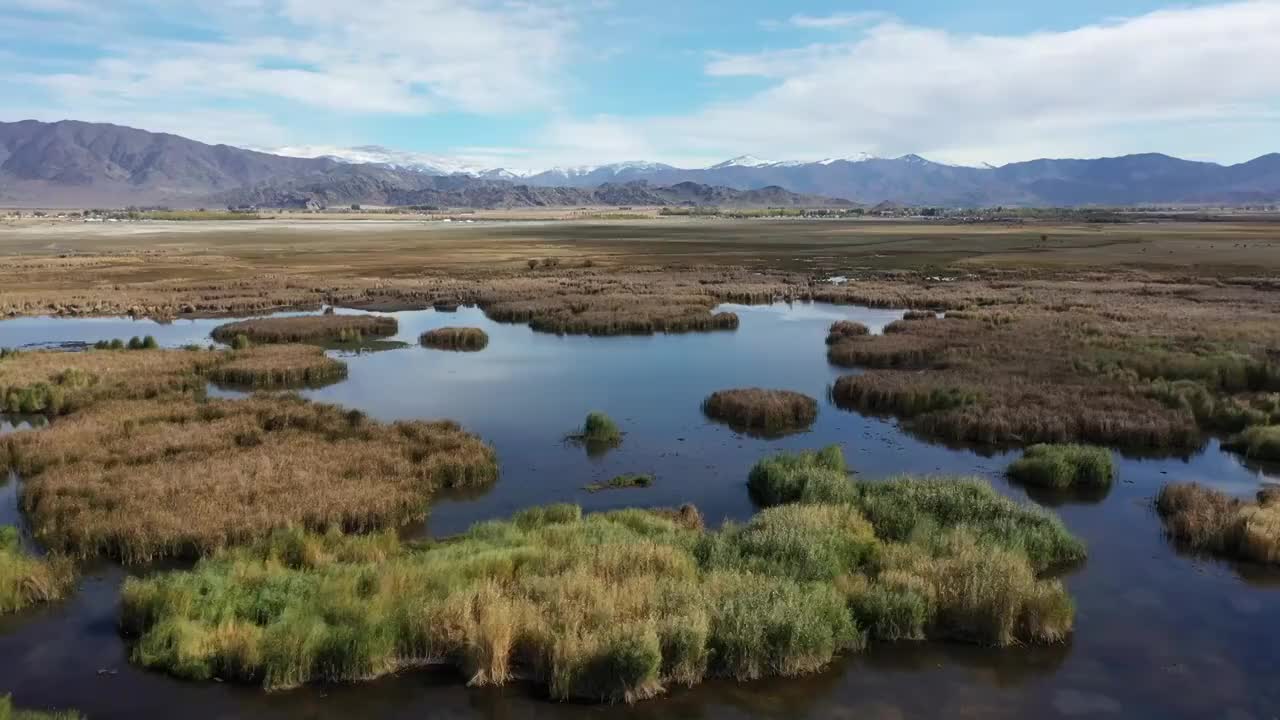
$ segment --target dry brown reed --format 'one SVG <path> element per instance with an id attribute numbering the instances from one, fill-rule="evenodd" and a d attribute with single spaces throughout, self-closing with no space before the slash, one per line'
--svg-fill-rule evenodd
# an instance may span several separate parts
<path id="1" fill-rule="evenodd" d="M 41 351 L 20 352 L 0 362 L 0 411 L 57 415 L 70 412 L 105 398 L 145 398 L 199 387 L 203 382 L 197 374 L 215 366 L 225 359 L 221 353 L 202 351 L 184 351 L 162 350 L 139 352 L 120 350 L 92 350 L 83 352 Z"/>
<path id="2" fill-rule="evenodd" d="M 1265 564 L 1280 564 L 1280 493 L 1266 490 L 1259 491 L 1256 502 L 1247 502 L 1195 483 L 1174 483 L 1163 486 L 1155 502 L 1170 537 L 1192 549 Z"/>
<path id="3" fill-rule="evenodd" d="M 846 339 L 869 335 L 869 328 L 864 324 L 852 321 L 842 320 L 833 322 L 828 331 L 828 335 L 826 341 L 828 345 L 833 345 Z"/>
<path id="4" fill-rule="evenodd" d="M 220 342 L 231 343 L 241 334 L 254 343 L 323 342 L 330 341 L 357 341 L 364 338 L 388 337 L 398 333 L 398 323 L 394 317 L 373 315 L 323 314 L 319 315 L 261 318 L 238 321 L 218 326 L 211 333 L 212 337 Z"/>
<path id="5" fill-rule="evenodd" d="M 742 388 L 714 392 L 703 400 L 702 410 L 708 417 L 728 424 L 736 430 L 775 434 L 806 429 L 815 421 L 818 411 L 817 400 L 795 391 L 757 388 Z"/>
<path id="6" fill-rule="evenodd" d="M 489 341 L 488 335 L 482 329 L 470 327 L 444 327 L 427 331 L 420 336 L 420 342 L 423 346 L 437 349 L 457 351 L 476 351 L 483 350 L 487 345 Z"/>
<path id="7" fill-rule="evenodd" d="M 341 381 L 347 377 L 347 367 L 344 362 L 328 357 L 322 348 L 309 345 L 284 344 L 280 345 L 266 345 L 231 352 L 228 359 L 205 373 L 211 381 L 222 385 L 265 390 L 270 389 L 317 387 Z"/>
<path id="8" fill-rule="evenodd" d="M 176 396 L 160 401 L 111 401 L 100 403 L 65 418 L 38 433 L 18 433 L 3 439 L 9 464 L 24 478 L 22 505 L 31 520 L 36 537 L 49 546 L 82 556 L 104 553 L 132 562 L 167 556 L 192 556 L 264 535 L 272 529 L 290 525 L 361 530 L 397 525 L 423 516 L 431 494 L 440 487 L 475 486 L 493 481 L 497 471 L 493 449 L 452 423 L 415 421 L 384 424 L 367 420 L 362 413 L 279 395 L 202 403 Z"/>

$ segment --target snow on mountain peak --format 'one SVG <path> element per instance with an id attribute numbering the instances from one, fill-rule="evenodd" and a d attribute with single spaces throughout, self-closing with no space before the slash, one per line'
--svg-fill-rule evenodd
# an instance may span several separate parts
<path id="1" fill-rule="evenodd" d="M 750 155 L 742 155 L 712 166 L 707 169 L 721 169 L 731 167 L 764 167 L 776 164 L 775 162 L 766 160 Z"/>

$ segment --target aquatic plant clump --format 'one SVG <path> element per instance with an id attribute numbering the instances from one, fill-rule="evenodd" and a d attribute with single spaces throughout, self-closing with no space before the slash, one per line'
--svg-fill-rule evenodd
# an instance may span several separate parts
<path id="1" fill-rule="evenodd" d="M 362 314 L 354 315 L 324 314 L 320 315 L 262 318 L 237 321 L 218 326 L 210 333 L 214 339 L 227 344 L 238 342 L 237 338 L 242 335 L 251 343 L 332 342 L 358 342 L 366 338 L 377 338 L 395 335 L 398 331 L 398 322 L 394 317 Z"/>
<path id="2" fill-rule="evenodd" d="M 1006 471 L 1008 476 L 1016 482 L 1043 487 L 1062 489 L 1073 487 L 1090 488 L 1107 488 L 1113 483 L 1115 471 L 1111 453 L 1106 448 L 1073 444 L 1041 444 L 1027 448 L 1021 458 L 1012 463 Z"/>
<path id="3" fill-rule="evenodd" d="M 1163 520 L 1167 531 L 1174 540 L 1192 549 L 1265 564 L 1280 564 L 1280 493 L 1270 490 L 1259 491 L 1256 502 L 1247 502 L 1195 483 L 1171 483 L 1162 488 L 1156 500 L 1156 508 Z"/>
<path id="4" fill-rule="evenodd" d="M 535 331 L 562 334 L 585 335 L 648 335 L 660 333 L 703 332 L 738 329 L 739 317 L 733 312 L 713 312 L 718 301 L 709 295 L 649 294 L 638 295 L 622 292 L 607 294 L 560 295 L 540 298 L 501 299 L 481 304 L 486 316 L 498 322 L 526 323 Z"/>
<path id="5" fill-rule="evenodd" d="M 206 373 L 209 379 L 218 384 L 263 390 L 289 388 L 319 387 L 346 379 L 348 370 L 344 362 L 327 356 L 323 348 L 306 345 L 280 345 L 265 345 L 232 352 L 230 358 Z"/>
<path id="6" fill-rule="evenodd" d="M 75 567 L 69 560 L 61 556 L 37 557 L 26 552 L 20 545 L 17 528 L 10 526 L 0 526 L 0 614 L 14 612 L 42 603 L 62 599 L 73 588 L 75 579 Z"/>
<path id="7" fill-rule="evenodd" d="M 456 667 L 470 685 L 504 685 L 519 677 L 537 683 L 551 698 L 630 703 L 714 677 L 744 680 L 815 673 L 842 653 L 857 652 L 870 638 L 933 637 L 995 645 L 1060 641 L 1072 630 L 1073 607 L 1060 582 L 1038 580 L 1019 551 L 992 546 L 965 529 L 919 533 L 909 542 L 885 542 L 857 509 L 847 505 L 787 505 L 763 511 L 748 523 L 710 532 L 681 519 L 685 512 L 628 510 L 585 516 L 576 505 L 524 510 L 509 521 L 481 523 L 450 540 L 409 547 L 391 532 L 361 537 L 279 530 L 260 542 L 203 559 L 192 569 L 125 581 L 120 629 L 135 639 L 133 662 L 189 679 L 216 677 L 281 689 L 306 683 L 366 680 L 412 666 L 440 664 Z"/>
<path id="8" fill-rule="evenodd" d="M 489 342 L 488 336 L 482 329 L 470 327 L 445 327 L 431 330 L 422 334 L 419 342 L 426 347 L 438 349 L 458 351 L 476 351 L 483 350 Z"/>
<path id="9" fill-rule="evenodd" d="M 710 418 L 727 423 L 733 428 L 769 433 L 776 433 L 806 429 L 815 421 L 818 411 L 817 401 L 809 396 L 792 391 L 756 388 L 747 388 L 718 391 L 713 393 L 703 401 L 702 410 Z"/>
<path id="10" fill-rule="evenodd" d="M 385 424 L 369 420 L 361 413 L 285 395 L 258 395 L 249 399 L 200 401 L 176 396 L 162 401 L 106 401 L 64 418 L 38 433 L 17 433 L 0 439 L 5 451 L 0 454 L 24 480 L 21 501 L 37 538 L 47 546 L 81 556 L 105 554 L 133 562 L 169 556 L 193 556 L 260 537 L 282 526 L 366 530 L 397 525 L 424 517 L 431 494 L 439 488 L 481 486 L 497 478 L 496 456 L 491 448 L 453 423 L 416 421 Z"/>
<path id="11" fill-rule="evenodd" d="M 606 481 L 591 483 L 583 488 L 592 493 L 609 490 L 639 488 L 649 488 L 655 480 L 654 476 L 650 474 L 631 473 L 616 476 Z"/>
<path id="12" fill-rule="evenodd" d="M 592 411 L 587 415 L 579 432 L 571 435 L 570 439 L 586 443 L 617 444 L 622 441 L 623 434 L 615 422 L 605 413 Z"/>

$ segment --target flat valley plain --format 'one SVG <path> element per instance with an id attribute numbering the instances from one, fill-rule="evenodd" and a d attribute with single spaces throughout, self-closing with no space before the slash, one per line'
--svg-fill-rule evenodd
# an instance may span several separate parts
<path id="1" fill-rule="evenodd" d="M 385 432 L 384 423 L 444 415 L 494 447 L 502 471 L 458 498 L 437 497 L 430 522 L 460 543 L 401 548 L 390 534 L 347 543 L 333 536 L 280 536 L 206 561 L 192 573 L 125 581 L 126 632 L 140 634 L 132 660 L 117 632 L 121 569 L 110 565 L 47 607 L 0 619 L 0 651 L 33 658 L 72 635 L 67 623 L 93 624 L 92 654 L 125 664 L 122 681 L 157 714 L 204 696 L 211 711 L 295 716 L 450 707 L 467 716 L 588 716 L 586 705 L 545 706 L 546 698 L 642 701 L 627 716 L 781 717 L 979 715 L 1265 716 L 1280 700 L 1264 668 L 1279 662 L 1280 504 L 1262 490 L 1278 476 L 1280 417 L 1280 221 L 1232 218 L 1101 223 L 952 224 L 883 220 L 538 220 L 306 219 L 88 224 L 32 220 L 0 223 L 0 317 L 0 341 L 82 323 L 95 316 L 135 316 L 169 349 L 89 350 L 98 353 L 182 353 L 214 365 L 236 350 L 176 350 L 157 321 L 333 308 L 394 315 L 400 344 L 386 353 L 329 348 L 348 379 L 303 395 L 351 409 L 311 428 L 303 411 L 264 404 L 240 425 L 197 394 L 193 418 L 226 426 L 227 456 L 268 456 L 284 427 L 341 439 Z M 260 628 L 173 599 L 243 573 L 304 587 L 325 577 L 363 588 L 362 563 L 393 558 L 365 637 L 329 659 L 272 676 Z M 543 541 L 582 543 L 585 554 L 545 560 L 551 566 L 579 563 L 580 589 L 554 599 L 623 618 L 626 634 L 577 625 L 539 608 L 552 573 L 429 600 L 422 647 L 386 647 L 388 627 L 403 627 L 397 582 L 442 557 L 447 564 L 496 539 L 520 552 L 540 553 Z M 82 497 L 84 481 L 39 460 L 64 456 L 57 440 L 95 412 L 84 409 L 6 445 L 28 519 L 49 538 L 75 530 L 72 514 L 40 496 Z M 103 402 L 157 403 L 154 378 L 91 376 L 116 356 L 60 370 L 39 350 L 8 357 L 10 380 L 45 372 L 54 390 L 8 392 L 20 411 Z M 786 438 L 751 436 L 700 417 L 707 392 L 757 386 L 824 397 L 814 427 Z M 831 627 L 794 626 L 765 601 L 742 627 L 760 642 L 726 667 L 720 600 L 757 603 L 735 573 L 762 571 L 777 584 L 777 598 L 820 598 Z M 1005 480 L 1005 467 L 1032 443 L 1080 443 L 1108 448 L 1088 457 L 1115 458 L 1117 482 L 1072 489 L 1070 461 L 1046 456 L 1056 488 Z M 848 483 L 843 461 L 815 469 L 783 457 L 777 482 L 807 507 L 758 512 L 748 501 L 746 468 L 778 451 L 810 450 L 841 443 L 856 479 Z M 993 500 L 904 488 L 905 507 L 878 498 L 877 481 L 899 474 L 980 475 L 979 485 L 1042 507 L 1023 518 Z M 1008 517 L 1080 536 L 1089 560 L 1053 568 L 1007 531 Z M 627 603 L 598 593 L 624 571 L 595 544 L 637 541 L 655 555 Z M 562 440 L 589 410 L 608 410 L 622 429 L 617 445 L 597 454 Z M 492 339 L 467 357 L 417 348 L 419 332 L 459 326 L 482 328 Z M 354 600 L 323 584 L 297 610 L 357 623 Z M 692 509 L 581 520 L 575 507 L 516 512 L 561 501 L 595 510 L 672 508 L 689 500 L 707 514 L 706 532 Z M 646 597 L 666 609 L 691 577 L 707 581 L 705 592 L 651 629 Z M 27 669 L 14 701 L 46 707 L 57 683 Z M 178 682 L 167 677 L 239 679 L 273 688 L 337 679 L 279 694 Z M 430 648 L 465 644 L 447 654 L 463 678 L 395 672 L 434 659 Z M 652 474 L 647 486 L 591 495 L 583 486 L 627 473 Z M 1165 482 L 1200 482 L 1210 491 L 1182 492 L 1169 520 L 1155 500 Z M 88 710 L 122 708 L 85 681 L 72 693 Z M 498 686 L 523 675 L 511 657 L 537 689 L 457 691 L 459 680 Z M 191 450 L 177 437 L 140 444 L 147 459 Z M 494 639 L 503 626 L 548 644 L 531 663 L 518 636 Z M 97 540 L 71 540 L 76 555 L 126 556 Z M 124 420 L 109 431 L 123 443 L 154 423 Z M 1020 582 L 959 593 L 969 579 L 996 576 Z M 1183 675 L 1207 678 L 1205 691 L 1179 698 Z M 865 323 L 864 331 L 824 336 L 832 321 Z M 961 501 L 984 509 L 953 528 Z M 465 521 L 512 520 L 468 534 Z M 667 667 L 673 642 L 686 653 L 680 667 Z M 156 492 L 180 496 L 159 473 Z M 524 619 L 503 625 L 491 607 Z M 149 473 L 142 462 L 109 465 Z M 545 463 L 563 483 L 535 473 Z M 256 526 L 233 538 L 263 538 Z"/>

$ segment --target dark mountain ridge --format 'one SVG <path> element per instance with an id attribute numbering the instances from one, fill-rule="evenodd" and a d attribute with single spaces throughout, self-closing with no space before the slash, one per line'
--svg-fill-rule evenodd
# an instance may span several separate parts
<path id="1" fill-rule="evenodd" d="M 1280 201 L 1280 153 L 1229 166 L 1153 154 L 1083 160 L 1043 159 L 982 168 L 945 165 L 919 157 L 838 159 L 809 163 L 768 163 L 745 157 L 704 169 L 683 169 L 656 163 L 630 163 L 568 172 L 556 169 L 516 180 L 499 170 L 442 176 L 387 164 L 351 164 L 332 158 L 295 158 L 190 140 L 179 136 L 112 125 L 69 121 L 46 123 L 31 120 L 0 124 L 0 205 L 44 206 L 129 205 L 211 206 L 223 204 L 296 207 L 350 204 L 492 207 L 693 204 L 736 206 L 844 205 L 843 197 L 869 206 L 884 203 L 962 207 L 1270 203 Z"/>

